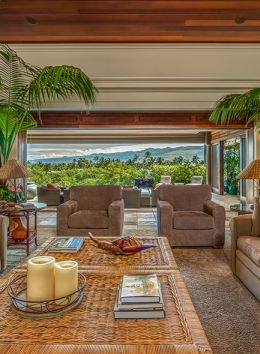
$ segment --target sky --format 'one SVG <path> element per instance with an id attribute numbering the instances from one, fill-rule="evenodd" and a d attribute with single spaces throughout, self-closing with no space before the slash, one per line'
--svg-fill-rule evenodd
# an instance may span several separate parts
<path id="1" fill-rule="evenodd" d="M 131 143 L 133 144 L 28 144 L 28 160 L 52 158 L 56 158 L 66 156 L 82 156 L 89 155 L 95 153 L 97 154 L 102 153 L 110 153 L 130 151 L 140 151 L 149 148 L 158 148 L 175 147 L 187 145 L 187 144 L 154 143 L 147 144 L 137 144 Z M 202 145 L 200 144 L 188 144 L 189 146 L 196 145 Z"/>

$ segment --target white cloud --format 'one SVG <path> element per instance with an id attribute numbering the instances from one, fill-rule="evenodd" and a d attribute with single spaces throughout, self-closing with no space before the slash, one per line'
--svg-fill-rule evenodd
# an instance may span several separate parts
<path id="1" fill-rule="evenodd" d="M 93 154 L 108 153 L 113 153 L 130 151 L 134 151 L 138 152 L 148 148 L 160 148 L 173 147 L 188 145 L 190 146 L 195 145 L 202 145 L 200 144 L 180 144 L 158 143 L 144 144 L 68 144 L 28 144 L 28 160 L 53 158 L 68 157 L 81 156 L 85 156 Z"/>

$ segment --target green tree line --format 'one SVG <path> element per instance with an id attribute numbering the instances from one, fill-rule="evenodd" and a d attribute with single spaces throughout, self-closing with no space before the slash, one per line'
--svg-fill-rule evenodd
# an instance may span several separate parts
<path id="1" fill-rule="evenodd" d="M 144 158 L 140 159 L 137 154 L 131 159 L 123 161 L 96 156 L 93 162 L 83 158 L 75 159 L 71 162 L 65 163 L 43 163 L 41 162 L 28 164 L 34 175 L 28 181 L 41 185 L 48 183 L 56 183 L 62 187 L 74 185 L 96 184 L 99 185 L 107 184 L 130 185 L 134 185 L 135 178 L 142 177 L 147 177 L 154 178 L 155 184 L 159 182 L 161 175 L 167 175 L 171 176 L 173 182 L 180 182 L 189 183 L 193 175 L 203 175 L 205 180 L 206 171 L 204 163 L 196 155 L 190 160 L 186 159 L 181 156 L 175 158 L 171 160 L 166 160 L 160 157 L 154 158 L 150 152 L 146 152 Z"/>

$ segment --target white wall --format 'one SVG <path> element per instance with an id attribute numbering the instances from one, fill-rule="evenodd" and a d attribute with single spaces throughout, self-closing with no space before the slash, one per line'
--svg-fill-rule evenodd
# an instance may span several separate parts
<path id="1" fill-rule="evenodd" d="M 259 65 L 260 61 L 260 44 L 240 44 L 152 44 L 61 44 L 29 44 L 27 45 L 11 45 L 23 59 L 38 66 L 68 64 L 80 67 L 93 79 L 99 90 L 96 105 L 90 109 L 151 109 L 155 110 L 200 109 L 210 109 L 216 100 L 228 93 L 243 91 L 258 86 L 260 81 Z M 51 108 L 79 109 L 85 107 L 79 102 L 74 100 L 65 104 L 55 104 Z"/>

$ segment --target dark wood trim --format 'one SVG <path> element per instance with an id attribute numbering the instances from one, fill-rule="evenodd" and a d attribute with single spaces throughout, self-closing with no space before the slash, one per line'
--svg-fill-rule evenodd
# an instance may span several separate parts
<path id="1" fill-rule="evenodd" d="M 224 141 L 220 141 L 219 143 L 220 147 L 220 160 L 219 165 L 219 193 L 220 195 L 224 195 Z"/>
<path id="2" fill-rule="evenodd" d="M 255 143 L 254 144 L 255 138 L 255 133 L 253 128 L 247 130 L 247 164 L 248 164 L 256 158 Z M 250 204 L 254 202 L 254 196 L 255 190 L 254 181 L 252 180 L 246 180 L 246 201 L 249 205 Z"/>
<path id="3" fill-rule="evenodd" d="M 212 149 L 211 138 L 211 134 L 210 132 L 206 132 L 205 141 L 205 152 L 206 174 L 206 183 L 210 185 L 212 185 Z"/>
<path id="4" fill-rule="evenodd" d="M 246 129 L 248 126 L 240 122 L 227 125 L 222 125 L 209 122 L 210 111 L 189 111 L 157 112 L 143 111 L 139 112 L 131 111 L 92 111 L 88 113 L 76 111 L 46 111 L 41 113 L 41 117 L 39 118 L 37 113 L 33 113 L 38 122 L 38 128 L 120 128 L 160 128 L 193 129 Z"/>

